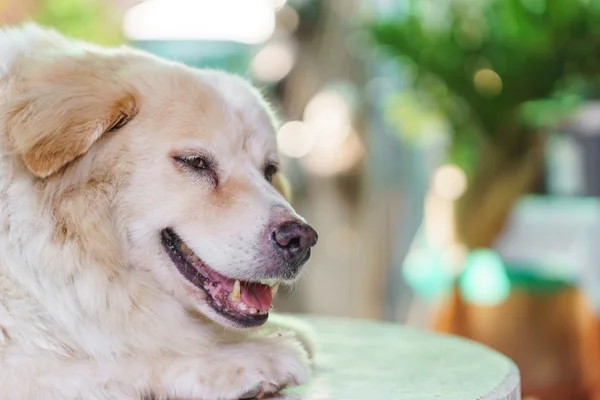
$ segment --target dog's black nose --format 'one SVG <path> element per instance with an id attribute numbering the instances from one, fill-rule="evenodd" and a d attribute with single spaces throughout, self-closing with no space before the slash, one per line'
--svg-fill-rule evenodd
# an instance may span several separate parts
<path id="1" fill-rule="evenodd" d="M 306 261 L 308 251 L 317 243 L 318 237 L 317 233 L 312 227 L 307 224 L 296 221 L 288 221 L 279 225 L 275 230 L 272 235 L 273 240 L 287 262 L 294 263 Z"/>

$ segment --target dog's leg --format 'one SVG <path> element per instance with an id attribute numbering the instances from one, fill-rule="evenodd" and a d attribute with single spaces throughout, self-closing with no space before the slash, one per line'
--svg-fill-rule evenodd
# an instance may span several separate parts
<path id="1" fill-rule="evenodd" d="M 304 383 L 308 377 L 307 356 L 299 342 L 291 335 L 276 334 L 272 336 L 223 345 L 215 344 L 214 353 L 195 356 L 168 357 L 151 359 L 125 359 L 101 362 L 92 360 L 61 363 L 36 360 L 36 367 L 24 367 L 20 370 L 10 369 L 0 366 L 0 400 L 110 400 L 135 400 L 150 396 L 159 399 L 199 399 L 206 400 L 252 398 L 256 396 L 278 392 L 281 388 Z M 25 376 L 34 378 L 23 381 Z"/>

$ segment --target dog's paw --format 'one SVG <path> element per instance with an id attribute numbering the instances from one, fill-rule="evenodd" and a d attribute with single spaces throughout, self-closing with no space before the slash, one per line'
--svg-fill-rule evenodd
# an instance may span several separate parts
<path id="1" fill-rule="evenodd" d="M 301 344 L 305 350 L 310 360 L 312 360 L 317 350 L 316 331 L 311 325 L 304 321 L 292 316 L 274 314 L 269 317 L 269 321 L 263 331 L 267 335 L 271 335 L 275 333 L 279 333 L 292 334 Z"/>
<path id="2" fill-rule="evenodd" d="M 168 386 L 165 395 L 169 397 L 204 400 L 231 400 L 261 398 L 275 394 L 285 388 L 302 384 L 308 380 L 310 372 L 307 354 L 302 345 L 290 334 L 276 333 L 268 337 L 253 339 L 221 347 L 212 357 L 196 360 L 187 360 L 184 364 L 174 365 L 170 369 L 170 377 L 164 376 L 162 381 Z"/>
<path id="3" fill-rule="evenodd" d="M 245 366 L 240 366 L 245 370 L 240 379 L 240 386 L 244 388 L 251 384 L 250 389 L 242 392 L 238 398 L 261 398 L 278 393 L 285 388 L 300 385 L 307 381 L 310 373 L 309 368 L 308 355 L 301 343 L 291 333 L 277 332 L 267 337 L 247 343 L 249 349 L 244 348 L 240 350 L 251 352 Z"/>

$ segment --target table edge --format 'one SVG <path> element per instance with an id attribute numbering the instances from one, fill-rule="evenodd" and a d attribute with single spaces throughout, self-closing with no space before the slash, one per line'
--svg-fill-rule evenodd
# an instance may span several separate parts
<path id="1" fill-rule="evenodd" d="M 423 332 L 427 334 L 440 336 L 462 341 L 484 348 L 488 351 L 495 353 L 498 356 L 503 358 L 509 364 L 509 370 L 503 381 L 489 393 L 483 396 L 480 400 L 521 400 L 521 392 L 520 371 L 514 361 L 507 356 L 496 350 L 486 345 L 471 339 L 446 333 L 427 330 L 405 325 L 394 321 L 372 319 L 322 315 L 316 314 L 284 313 L 279 313 L 279 315 L 287 316 L 297 318 L 306 323 L 310 324 L 311 321 L 317 320 L 340 321 L 349 321 L 390 326 L 401 326 L 407 329 Z"/>

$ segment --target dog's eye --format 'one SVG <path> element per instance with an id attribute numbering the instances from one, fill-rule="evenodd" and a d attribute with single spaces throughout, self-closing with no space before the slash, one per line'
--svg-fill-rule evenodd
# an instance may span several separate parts
<path id="1" fill-rule="evenodd" d="M 206 161 L 201 157 L 197 156 L 179 156 L 174 158 L 176 159 L 176 160 L 186 165 L 195 169 L 202 170 L 207 169 L 208 165 Z"/>
<path id="2" fill-rule="evenodd" d="M 210 155 L 188 154 L 186 155 L 177 155 L 173 156 L 173 160 L 182 167 L 195 175 L 208 179 L 216 187 L 219 183 L 218 162 Z"/>
<path id="3" fill-rule="evenodd" d="M 277 165 L 273 164 L 270 164 L 265 167 L 264 175 L 266 180 L 270 183 L 272 183 L 273 177 L 278 171 L 278 169 Z"/>

